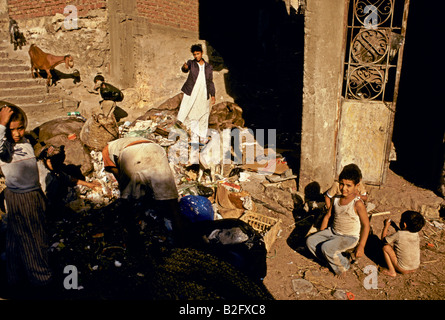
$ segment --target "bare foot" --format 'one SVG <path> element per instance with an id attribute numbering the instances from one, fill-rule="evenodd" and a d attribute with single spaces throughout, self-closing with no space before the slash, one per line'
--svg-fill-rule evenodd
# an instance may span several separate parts
<path id="1" fill-rule="evenodd" d="M 345 279 L 346 275 L 346 271 L 343 272 L 339 274 L 336 274 L 335 277 L 341 280 Z"/>
<path id="2" fill-rule="evenodd" d="M 393 277 L 396 277 L 397 273 L 395 272 L 391 272 L 387 269 L 382 269 L 381 272 L 386 275 Z"/>

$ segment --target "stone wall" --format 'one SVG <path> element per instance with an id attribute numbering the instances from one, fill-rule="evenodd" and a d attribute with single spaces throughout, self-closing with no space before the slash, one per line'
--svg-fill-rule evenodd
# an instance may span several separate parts
<path id="1" fill-rule="evenodd" d="M 17 20 L 30 19 L 40 17 L 48 17 L 53 16 L 59 13 L 63 13 L 65 7 L 69 5 L 74 5 L 77 9 L 77 13 L 79 17 L 83 17 L 88 16 L 91 11 L 98 9 L 105 9 L 107 1 L 105 0 L 44 0 L 46 1 L 38 0 L 8 0 L 9 14 L 12 18 Z"/>
<path id="2" fill-rule="evenodd" d="M 0 0 L 0 37 L 4 37 L 3 38 L 7 37 L 7 31 L 9 26 L 8 17 L 8 7 L 7 0 Z"/>
<path id="3" fill-rule="evenodd" d="M 158 25 L 167 26 L 179 29 L 192 31 L 194 32 L 198 32 L 199 24 L 199 14 L 198 10 L 199 5 L 197 0 L 169 0 L 165 1 L 159 0 L 137 0 L 137 5 L 138 15 L 147 19 L 153 23 Z"/>
<path id="4" fill-rule="evenodd" d="M 44 51 L 57 55 L 71 54 L 74 58 L 75 67 L 80 73 L 82 82 L 79 86 L 84 90 L 92 88 L 94 76 L 98 73 L 104 74 L 106 80 L 124 91 L 125 97 L 122 106 L 127 108 L 146 109 L 156 106 L 179 92 L 187 76 L 180 71 L 180 67 L 187 59 L 191 59 L 190 46 L 195 43 L 202 43 L 206 49 L 206 41 L 199 38 L 198 28 L 199 24 L 198 0 L 111 0 L 105 1 L 93 0 L 62 1 L 58 0 L 36 1 L 28 1 L 10 0 L 9 5 L 9 17 L 16 19 L 30 46 L 33 42 Z M 224 74 L 228 71 L 224 69 L 214 73 L 217 95 L 217 102 L 234 100 L 225 91 Z M 68 14 L 63 11 L 68 4 L 76 6 L 78 15 L 77 28 L 67 28 L 66 21 Z M 62 66 L 57 66 L 58 71 L 69 72 Z M 27 46 L 22 51 L 28 51 Z M 68 83 L 69 89 L 73 86 Z"/>
<path id="5" fill-rule="evenodd" d="M 346 14 L 346 0 L 307 0 L 305 14 L 305 30 L 303 107 L 301 149 L 300 186 L 304 186 L 308 181 L 317 181 L 323 192 L 329 187 L 335 177 L 336 142 L 337 136 L 341 85 L 343 64 L 342 47 L 344 36 L 344 18 Z"/>
<path id="6" fill-rule="evenodd" d="M 19 25 L 20 29 L 25 35 L 28 45 L 21 50 L 28 51 L 29 45 L 34 44 L 41 48 L 44 51 L 56 55 L 62 55 L 71 54 L 74 59 L 74 68 L 80 72 L 82 81 L 91 81 L 97 71 L 109 68 L 109 42 L 107 14 L 106 9 L 101 9 L 89 10 L 87 15 L 78 17 L 76 29 L 66 29 L 65 18 L 62 7 L 61 11 L 49 16 L 45 16 L 23 19 L 15 17 Z M 68 73 L 73 72 L 62 67 L 57 67 L 61 72 Z"/>

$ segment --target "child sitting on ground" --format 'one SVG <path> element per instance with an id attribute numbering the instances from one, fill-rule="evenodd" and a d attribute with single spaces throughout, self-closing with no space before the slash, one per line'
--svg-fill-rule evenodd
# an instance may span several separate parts
<path id="1" fill-rule="evenodd" d="M 322 221 L 320 230 L 307 238 L 306 243 L 309 250 L 313 255 L 328 262 L 335 274 L 341 276 L 350 268 L 350 262 L 342 253 L 350 249 L 355 248 L 355 256 L 358 258 L 364 255 L 364 248 L 366 243 L 370 228 L 368 215 L 363 201 L 357 195 L 357 186 L 360 181 L 361 173 L 355 166 L 349 166 L 344 168 L 340 174 L 339 179 L 339 184 L 341 195 L 334 197 L 332 209 L 327 212 Z M 327 227 L 332 214 L 333 222 L 331 227 Z"/>
<path id="2" fill-rule="evenodd" d="M 362 178 L 362 174 L 360 169 L 356 164 L 352 163 L 347 165 L 342 169 L 346 169 L 350 168 L 358 171 L 360 175 L 360 181 L 357 185 L 357 191 L 356 195 L 361 199 L 362 199 L 366 205 L 366 203 L 368 199 L 368 194 L 366 189 L 363 183 L 361 182 Z M 333 197 L 341 195 L 341 192 L 339 186 L 339 181 L 334 181 L 334 182 L 330 188 L 325 192 L 324 196 L 327 210 L 331 210 L 332 200 Z M 368 207 L 367 209 L 369 211 L 370 211 Z"/>
<path id="3" fill-rule="evenodd" d="M 414 272 L 420 265 L 420 242 L 418 233 L 423 227 L 425 223 L 425 219 L 419 212 L 413 211 L 405 211 L 400 218 L 400 230 L 396 224 L 389 219 L 385 219 L 384 223 L 384 227 L 382 231 L 381 238 L 384 243 L 383 250 L 384 257 L 388 267 L 388 270 L 384 270 L 383 273 L 393 277 L 397 276 L 397 272 L 404 274 Z M 397 230 L 394 234 L 387 236 L 388 229 L 391 224 Z"/>

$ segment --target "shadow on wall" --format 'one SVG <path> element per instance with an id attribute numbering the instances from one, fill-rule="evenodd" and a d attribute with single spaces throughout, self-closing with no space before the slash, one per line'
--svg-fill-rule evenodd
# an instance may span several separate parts
<path id="1" fill-rule="evenodd" d="M 245 125 L 252 129 L 277 129 L 277 148 L 291 149 L 300 151 L 301 119 L 302 115 L 303 64 L 304 34 L 304 16 L 295 12 L 292 7 L 289 15 L 283 0 L 200 0 L 199 4 L 200 28 L 200 38 L 205 40 L 216 51 L 216 55 L 209 54 L 210 63 L 214 66 L 215 70 L 220 70 L 225 66 L 228 70 L 226 77 L 226 90 L 243 109 L 243 116 L 246 121 Z"/>
<path id="2" fill-rule="evenodd" d="M 437 35 L 431 30 L 439 30 L 441 21 L 438 10 L 433 10 L 419 1 L 410 1 L 407 31 L 397 106 L 395 117 L 393 140 L 397 155 L 397 161 L 390 164 L 392 170 L 414 184 L 437 191 L 439 186 L 444 162 L 444 148 L 445 110 L 442 96 L 443 84 L 440 78 L 443 74 L 443 63 L 440 58 L 436 60 L 429 47 L 437 43 Z M 424 61 L 435 61 L 430 65 L 426 65 Z"/>

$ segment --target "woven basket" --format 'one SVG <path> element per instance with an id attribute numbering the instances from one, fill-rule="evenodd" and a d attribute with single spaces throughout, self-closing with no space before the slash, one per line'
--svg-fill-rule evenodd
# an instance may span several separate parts
<path id="1" fill-rule="evenodd" d="M 271 247 L 276 240 L 279 229 L 280 229 L 281 219 L 279 219 L 261 214 L 251 211 L 247 211 L 239 218 L 243 221 L 247 223 L 263 236 L 264 242 L 265 242 L 266 250 L 269 251 Z"/>

